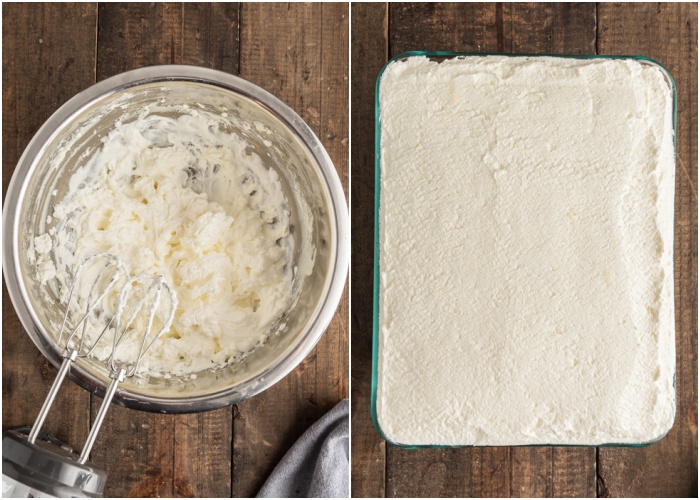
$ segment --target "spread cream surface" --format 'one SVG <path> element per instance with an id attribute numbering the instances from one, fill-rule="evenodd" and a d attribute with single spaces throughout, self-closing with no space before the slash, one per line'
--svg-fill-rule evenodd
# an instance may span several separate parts
<path id="1" fill-rule="evenodd" d="M 381 133 L 380 262 L 378 385 L 376 407 L 379 426 L 388 440 L 405 445 L 487 445 L 636 443 L 657 440 L 671 428 L 675 413 L 675 354 L 673 254 L 675 172 L 672 91 L 662 70 L 651 64 L 630 60 L 487 56 L 455 58 L 439 63 L 420 56 L 390 63 L 382 74 L 379 92 Z"/>
<path id="2" fill-rule="evenodd" d="M 61 301 L 66 304 L 73 281 L 72 273 L 87 256 L 109 252 L 122 260 L 131 275 L 161 274 L 177 295 L 178 305 L 171 329 L 154 345 L 141 363 L 139 371 L 153 374 L 182 375 L 228 364 L 258 348 L 278 326 L 283 315 L 293 300 L 293 271 L 291 263 L 294 241 L 290 231 L 290 212 L 276 171 L 269 169 L 241 137 L 226 130 L 226 116 L 189 108 L 180 117 L 146 109 L 130 123 L 118 123 L 70 180 L 69 192 L 56 204 L 47 222 L 55 222 L 50 231 L 32 240 L 38 280 L 44 283 L 56 278 Z M 118 358 L 132 362 L 138 352 L 140 337 L 131 335 L 118 350 Z M 111 341 L 99 343 L 94 355 L 106 361 L 112 350 Z M 77 296 L 85 300 L 89 293 L 90 280 L 79 280 Z M 105 300 L 106 308 L 115 306 L 117 287 Z M 87 328 L 87 336 L 101 332 L 99 328 Z M 70 307 L 78 308 L 75 299 Z"/>

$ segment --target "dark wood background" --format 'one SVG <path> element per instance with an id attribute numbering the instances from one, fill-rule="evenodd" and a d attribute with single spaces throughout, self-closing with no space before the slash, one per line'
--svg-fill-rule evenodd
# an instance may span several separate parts
<path id="1" fill-rule="evenodd" d="M 3 4 L 2 8 L 3 73 L 2 130 L 3 194 L 19 157 L 35 132 L 60 105 L 95 82 L 130 69 L 155 64 L 193 64 L 226 71 L 256 83 L 289 104 L 313 128 L 332 158 L 348 195 L 348 4 L 275 4 L 199 3 L 125 4 L 104 3 L 62 4 Z M 331 325 L 316 348 L 296 370 L 266 392 L 240 405 L 202 414 L 166 415 L 139 412 L 112 405 L 92 454 L 92 460 L 109 471 L 106 496 L 196 496 L 205 497 L 254 496 L 275 465 L 303 431 L 341 399 L 348 396 L 348 297 L 346 293 Z M 33 423 L 56 372 L 33 345 L 18 320 L 3 284 L 2 371 L 2 429 Z M 65 384 L 44 428 L 80 450 L 101 400 L 69 382 Z"/>
<path id="2" fill-rule="evenodd" d="M 697 252 L 698 230 L 697 207 L 697 75 L 697 4 L 522 4 L 497 3 L 481 4 L 356 3 L 352 5 L 351 78 L 352 112 L 352 291 L 352 496 L 423 497 L 446 496 L 612 496 L 697 497 L 697 381 L 697 289 Z M 644 448 L 544 447 L 404 450 L 386 444 L 373 429 L 369 413 L 371 368 L 374 171 L 374 87 L 376 76 L 389 57 L 411 50 L 444 50 L 477 52 L 562 53 L 644 55 L 658 60 L 670 70 L 678 86 L 678 118 L 675 260 L 677 355 L 677 413 L 674 428 L 659 444 Z"/>

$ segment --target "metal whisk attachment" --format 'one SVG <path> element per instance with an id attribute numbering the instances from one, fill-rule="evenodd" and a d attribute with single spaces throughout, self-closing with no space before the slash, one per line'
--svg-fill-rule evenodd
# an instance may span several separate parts
<path id="1" fill-rule="evenodd" d="M 177 305 L 176 295 L 164 280 L 162 276 L 146 275 L 140 275 L 129 279 L 120 292 L 115 315 L 116 319 L 114 334 L 113 347 L 109 360 L 111 382 L 107 389 L 103 401 L 79 459 L 79 463 L 85 463 L 88 457 L 115 392 L 119 383 L 136 374 L 140 363 L 146 353 L 161 335 L 168 331 L 172 323 Z M 117 350 L 124 339 L 134 334 L 141 335 L 138 353 L 132 363 L 117 360 Z M 160 305 L 162 293 L 164 289 L 169 297 L 170 307 L 168 315 L 162 326 L 155 335 L 151 336 L 151 332 L 156 313 Z M 133 329 L 136 318 L 140 316 L 145 306 L 150 306 L 146 318 L 146 322 L 144 330 Z M 128 307 L 134 291 L 137 287 L 141 287 L 141 296 L 136 298 L 129 316 Z M 123 325 L 121 320 L 125 314 L 129 319 Z"/>
<path id="2" fill-rule="evenodd" d="M 58 339 L 58 346 L 63 349 L 63 363 L 28 437 L 29 443 L 34 443 L 60 387 L 75 359 L 90 356 L 109 331 L 113 333 L 112 350 L 108 360 L 111 380 L 78 462 L 84 464 L 88 459 L 98 433 L 119 383 L 136 374 L 139 364 L 149 349 L 161 335 L 168 331 L 172 323 L 177 305 L 176 295 L 160 275 L 141 275 L 131 278 L 122 262 L 115 256 L 108 254 L 99 254 L 86 258 L 76 269 Z M 118 296 L 115 313 L 96 336 L 85 335 L 91 326 L 89 318 L 104 315 L 101 306 L 106 296 L 120 281 L 124 282 Z M 87 272 L 89 278 L 96 274 L 83 309 L 79 306 L 79 318 L 73 327 L 67 327 L 73 297 L 79 292 L 80 281 Z M 118 348 L 129 338 L 133 345 L 135 340 L 138 347 L 137 355 L 126 362 L 117 355 Z M 154 336 L 152 331 L 157 312 L 162 309 L 168 313 Z M 164 290 L 169 299 L 169 304 L 161 304 Z"/>

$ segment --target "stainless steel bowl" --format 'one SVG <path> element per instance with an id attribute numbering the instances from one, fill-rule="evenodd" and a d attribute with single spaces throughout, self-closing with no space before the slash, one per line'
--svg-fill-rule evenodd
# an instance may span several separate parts
<path id="1" fill-rule="evenodd" d="M 71 175 L 87 162 L 84 153 L 100 147 L 100 138 L 110 132 L 117 120 L 127 121 L 147 104 L 156 101 L 197 106 L 220 112 L 223 108 L 234 118 L 231 132 L 243 137 L 269 167 L 278 172 L 292 212 L 295 243 L 294 262 L 301 270 L 295 285 L 298 289 L 298 299 L 284 317 L 286 327 L 244 360 L 221 369 L 197 373 L 197 378 L 132 378 L 120 386 L 114 402 L 136 409 L 165 412 L 194 412 L 230 405 L 259 393 L 281 379 L 303 360 L 318 341 L 334 314 L 343 290 L 349 263 L 349 228 L 347 208 L 341 184 L 329 156 L 318 139 L 298 115 L 278 99 L 250 82 L 222 72 L 191 66 L 170 65 L 143 68 L 121 74 L 103 81 L 78 94 L 53 114 L 34 136 L 21 157 L 8 188 L 4 209 L 4 275 L 11 299 L 22 323 L 37 347 L 57 367 L 60 363 L 60 349 L 56 346 L 57 324 L 64 310 L 53 289 L 37 284 L 33 267 L 28 260 L 32 238 L 48 230 L 47 216 L 66 191 Z M 108 382 L 108 372 L 101 362 L 88 358 L 75 364 L 69 376 L 86 389 L 102 395 Z M 68 154 L 56 153 L 67 144 Z M 265 126 L 248 126 L 256 122 Z"/>

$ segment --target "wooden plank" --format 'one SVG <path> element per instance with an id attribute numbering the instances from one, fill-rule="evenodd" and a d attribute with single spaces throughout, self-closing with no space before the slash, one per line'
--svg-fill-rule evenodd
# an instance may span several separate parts
<path id="1" fill-rule="evenodd" d="M 499 11 L 495 3 L 471 3 L 467 4 L 439 3 L 390 3 L 390 25 L 389 29 L 390 57 L 412 50 L 431 51 L 498 52 L 498 31 L 499 25 L 497 15 Z"/>
<path id="2" fill-rule="evenodd" d="M 389 446 L 386 453 L 386 497 L 483 496 L 507 496 L 510 490 L 508 471 L 510 467 L 509 455 L 502 449 L 465 449 L 443 450 L 439 449 L 405 450 Z M 497 51 L 498 46 L 498 27 L 496 6 L 483 4 L 421 4 L 390 4 L 390 56 L 413 50 Z"/>
<path id="3" fill-rule="evenodd" d="M 107 440 L 103 450 L 95 453 L 106 463 L 119 462 L 112 469 L 108 493 L 117 496 L 170 496 L 229 497 L 231 492 L 233 408 L 225 408 L 203 414 L 168 416 L 116 410 L 105 426 L 114 426 L 119 432 Z M 201 65 L 234 73 L 238 73 L 238 4 L 159 4 L 155 6 L 140 4 L 116 5 L 100 5 L 100 37 L 98 49 L 98 77 L 103 78 L 140 66 L 169 63 Z M 130 460 L 118 460 L 127 454 Z"/>
<path id="4" fill-rule="evenodd" d="M 183 51 L 183 8 L 181 3 L 99 3 L 98 54 L 97 77 L 98 81 L 116 74 L 143 66 L 159 64 L 181 64 Z"/>
<path id="5" fill-rule="evenodd" d="M 502 42 L 504 52 L 542 54 L 595 54 L 596 30 L 596 11 L 594 3 L 503 3 L 503 19 Z"/>
<path id="6" fill-rule="evenodd" d="M 96 4 L 15 3 L 2 5 L 3 19 L 2 125 L 3 195 L 17 161 L 33 135 L 51 114 L 74 95 L 95 82 L 95 54 L 97 11 Z M 3 282 L 2 361 L 3 429 L 32 424 L 55 377 L 56 371 L 40 353 L 22 327 L 12 305 Z M 84 442 L 89 426 L 90 394 L 69 381 L 63 386 L 43 428 L 79 450 Z"/>
<path id="7" fill-rule="evenodd" d="M 510 456 L 506 448 L 442 449 L 406 450 L 388 445 L 386 455 L 387 464 L 386 477 L 386 497 L 510 496 Z M 498 48 L 500 17 L 495 4 L 390 4 L 390 57 L 411 50 L 438 50 L 495 52 Z"/>
<path id="8" fill-rule="evenodd" d="M 173 481 L 173 462 L 174 420 L 176 416 L 142 412 L 112 405 L 108 412 L 92 453 L 91 460 L 105 468 L 109 472 L 105 493 L 105 497 L 176 497 Z M 93 421 L 101 402 L 101 398 L 93 397 Z"/>
<path id="9" fill-rule="evenodd" d="M 342 142 L 347 136 L 347 120 L 331 116 L 347 104 L 347 90 L 336 89 L 327 90 L 328 84 L 347 86 L 342 59 L 348 57 L 341 45 L 347 45 L 347 5 L 293 4 L 246 4 L 241 5 L 241 76 L 271 92 L 292 107 L 313 130 L 329 150 L 342 178 L 348 179 L 343 173 L 345 160 L 337 156 L 346 154 Z M 254 496 L 266 478 L 295 440 L 315 421 L 334 406 L 347 391 L 347 382 L 339 382 L 347 369 L 342 367 L 344 356 L 338 352 L 343 343 L 340 338 L 346 331 L 347 305 L 336 311 L 336 319 L 311 354 L 289 375 L 267 391 L 240 405 L 240 417 L 234 423 L 234 470 L 233 491 L 236 496 Z M 344 95 L 344 103 L 337 102 Z"/>
<path id="10" fill-rule="evenodd" d="M 514 482 L 511 472 L 517 472 L 512 466 L 511 448 L 504 447 L 492 448 L 426 449 L 416 450 L 406 450 L 389 446 L 387 450 L 387 474 L 386 497 L 405 497 L 409 495 L 416 497 L 491 497 L 524 496 L 525 492 L 514 492 L 512 486 Z"/>
<path id="11" fill-rule="evenodd" d="M 370 410 L 373 297 L 373 263 L 374 163 L 374 105 L 375 79 L 388 57 L 388 12 L 386 4 L 352 3 L 352 79 L 352 149 L 353 188 L 351 201 L 352 215 L 352 288 L 353 292 L 352 313 L 352 426 L 351 452 L 352 473 L 351 492 L 353 497 L 383 497 L 385 493 L 385 443 L 374 429 L 371 419 Z"/>
<path id="12" fill-rule="evenodd" d="M 596 497 L 596 450 L 592 448 L 568 447 L 552 448 L 552 457 L 551 461 L 552 471 L 552 497 Z"/>
<path id="13" fill-rule="evenodd" d="M 174 488 L 175 460 L 174 456 L 175 416 L 140 412 L 113 406 L 108 413 L 101 433 L 95 445 L 92 459 L 99 464 L 108 464 L 109 478 L 105 492 L 105 496 L 120 497 L 139 497 L 150 496 L 173 497 L 185 488 L 180 483 L 179 492 Z M 183 41 L 183 13 L 182 4 L 100 3 L 98 16 L 97 73 L 98 81 L 122 72 L 148 65 L 182 63 Z M 101 398 L 93 397 L 93 419 L 101 403 Z M 190 449 L 186 454 L 193 455 Z"/>
<path id="14" fill-rule="evenodd" d="M 500 32 L 504 52 L 543 54 L 594 54 L 596 37 L 596 14 L 595 3 L 503 3 L 503 28 Z M 511 453 L 512 460 L 511 491 L 513 495 L 533 497 L 543 496 L 568 497 L 594 497 L 596 493 L 595 448 L 568 448 L 534 447 L 530 448 L 512 448 Z"/>
<path id="15" fill-rule="evenodd" d="M 321 44 L 320 91 L 321 99 L 319 136 L 332 160 L 342 184 L 346 203 L 348 199 L 349 175 L 349 56 L 348 52 L 349 16 L 347 5 L 339 3 L 321 3 Z M 337 389 L 337 400 L 349 398 L 349 332 L 348 328 L 349 306 L 348 284 L 346 284 L 337 312 L 326 331 L 319 347 L 327 352 L 328 357 L 326 361 L 317 365 L 319 372 L 316 381 L 316 393 L 325 393 L 328 387 Z"/>
<path id="16" fill-rule="evenodd" d="M 508 471 L 510 464 L 507 449 L 489 448 L 442 450 L 405 450 L 388 445 L 386 453 L 386 497 L 508 496 L 510 489 Z M 389 29 L 390 57 L 411 50 L 448 50 L 470 52 L 494 52 L 498 49 L 497 10 L 495 4 L 389 4 Z"/>
<path id="17" fill-rule="evenodd" d="M 669 69 L 676 81 L 678 92 L 675 260 L 677 372 L 676 376 L 677 410 L 675 423 L 670 433 L 657 444 L 644 448 L 603 448 L 599 449 L 598 496 L 697 497 L 697 423 L 698 415 L 697 372 L 698 351 L 697 338 L 697 251 L 698 231 L 697 204 L 697 99 L 698 73 L 697 32 L 698 20 L 696 3 L 650 4 L 598 4 L 598 47 L 601 54 L 621 54 L 644 55 L 655 59 Z"/>
<path id="18" fill-rule="evenodd" d="M 549 447 L 460 449 L 454 450 L 401 450 L 391 446 L 387 451 L 387 496 L 595 496 L 595 448 L 553 448 Z M 595 53 L 595 4 L 401 4 L 392 4 L 390 34 L 391 56 L 410 50 L 441 50 L 487 52 L 562 53 Z"/>
<path id="19" fill-rule="evenodd" d="M 233 407 L 229 407 L 210 412 L 174 416 L 174 474 L 173 483 L 174 495 L 180 497 L 218 498 L 231 496 L 232 460 Z"/>
<path id="20" fill-rule="evenodd" d="M 184 3 L 183 50 L 182 63 L 208 67 L 237 75 L 239 71 L 239 3 L 188 3 Z"/>
<path id="21" fill-rule="evenodd" d="M 174 467 L 173 487 L 175 495 L 181 497 L 231 497 L 233 437 L 233 408 L 229 407 L 206 413 L 176 416 L 174 420 Z M 208 67 L 237 74 L 239 65 L 239 36 L 238 25 L 239 3 L 184 3 L 183 8 L 183 53 L 181 63 Z"/>

